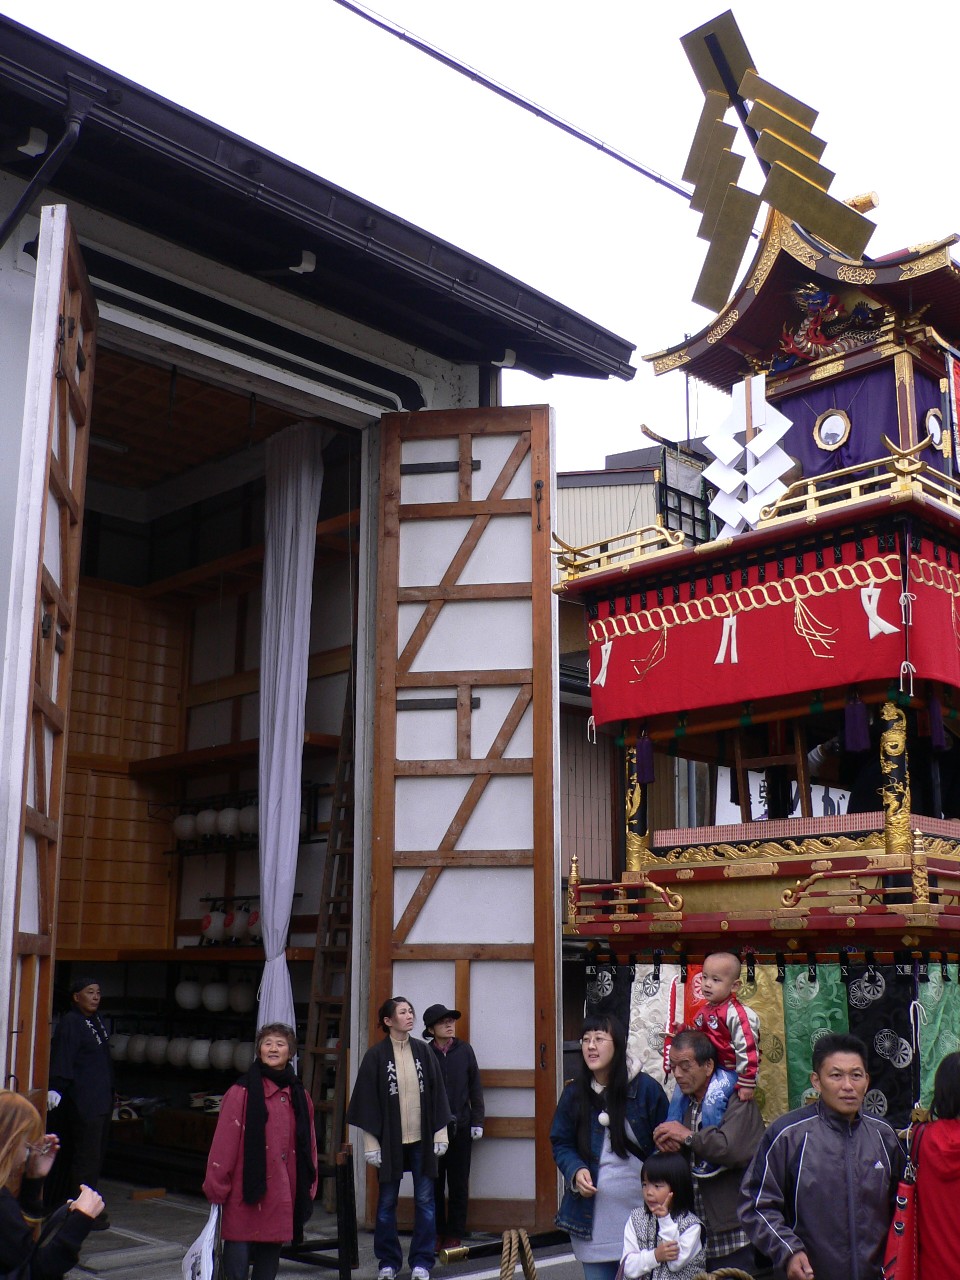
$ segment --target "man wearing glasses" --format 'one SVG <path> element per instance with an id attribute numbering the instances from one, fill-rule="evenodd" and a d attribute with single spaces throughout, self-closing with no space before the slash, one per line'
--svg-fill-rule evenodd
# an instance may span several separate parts
<path id="1" fill-rule="evenodd" d="M 739 1220 L 740 1185 L 744 1169 L 751 1163 L 765 1129 L 758 1106 L 752 1098 L 744 1102 L 733 1092 L 719 1125 L 702 1126 L 702 1105 L 717 1064 L 716 1048 L 702 1031 L 685 1030 L 673 1037 L 669 1062 L 685 1104 L 680 1120 L 666 1120 L 654 1130 L 654 1140 L 660 1150 L 685 1152 L 695 1164 L 707 1163 L 718 1170 L 711 1178 L 694 1178 L 695 1209 L 705 1226 L 706 1268 L 711 1271 L 724 1267 L 736 1267 L 753 1274 L 755 1252 Z"/>
<path id="2" fill-rule="evenodd" d="M 905 1154 L 892 1126 L 861 1109 L 869 1084 L 866 1047 L 858 1038 L 843 1033 L 822 1036 L 814 1046 L 811 1082 L 820 1095 L 818 1101 L 780 1117 L 768 1129 L 743 1184 L 742 1222 L 755 1246 L 771 1257 L 787 1280 L 881 1280 L 884 1246 L 893 1212 L 897 1186 L 905 1165 Z"/>

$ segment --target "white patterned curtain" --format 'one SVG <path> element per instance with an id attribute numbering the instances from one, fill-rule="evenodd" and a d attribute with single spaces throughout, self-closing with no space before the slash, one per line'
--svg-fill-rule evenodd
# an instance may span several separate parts
<path id="1" fill-rule="evenodd" d="M 294 1005 L 285 949 L 292 908 L 300 834 L 302 751 L 316 529 L 323 476 L 322 446 L 325 434 L 322 426 L 300 422 L 266 442 L 265 550 L 261 632 L 259 772 L 260 897 L 265 963 L 259 999 L 258 1027 L 278 1020 L 295 1027 Z"/>

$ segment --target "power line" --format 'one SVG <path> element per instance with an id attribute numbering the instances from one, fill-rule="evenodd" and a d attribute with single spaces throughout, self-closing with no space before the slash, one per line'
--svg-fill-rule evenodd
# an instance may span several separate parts
<path id="1" fill-rule="evenodd" d="M 396 37 L 451 69 L 567 134 L 591 146 L 637 173 L 689 200 L 692 192 L 584 131 L 567 121 L 464 63 L 380 15 L 351 0 L 335 0 L 336 3 L 385 32 Z"/>

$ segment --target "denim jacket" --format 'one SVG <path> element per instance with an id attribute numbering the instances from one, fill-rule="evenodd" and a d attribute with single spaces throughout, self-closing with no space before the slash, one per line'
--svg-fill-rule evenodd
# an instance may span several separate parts
<path id="1" fill-rule="evenodd" d="M 586 1239 L 592 1236 L 593 1209 L 595 1197 L 584 1198 L 572 1190 L 573 1179 L 584 1162 L 577 1149 L 577 1125 L 578 1113 L 576 1085 L 567 1082 L 559 1100 L 550 1133 L 554 1159 L 564 1179 L 565 1190 L 555 1224 L 573 1235 Z M 625 1118 L 645 1159 L 654 1149 L 653 1132 L 656 1126 L 666 1119 L 668 1103 L 663 1089 L 647 1074 L 639 1072 L 629 1081 Z M 591 1158 L 587 1166 L 593 1181 L 597 1181 L 605 1130 L 599 1123 L 598 1113 L 593 1112 L 591 1127 Z"/>

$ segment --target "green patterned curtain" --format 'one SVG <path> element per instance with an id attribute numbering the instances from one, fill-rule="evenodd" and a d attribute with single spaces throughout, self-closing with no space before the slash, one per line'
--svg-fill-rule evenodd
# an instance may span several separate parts
<path id="1" fill-rule="evenodd" d="M 845 1033 L 849 1030 L 847 992 L 841 979 L 839 964 L 817 964 L 815 980 L 811 981 L 806 964 L 787 966 L 783 995 L 787 1048 L 788 1109 L 793 1109 L 806 1104 L 815 1096 L 810 1084 L 811 1057 L 814 1044 L 822 1035 L 830 1033 Z"/>
<path id="2" fill-rule="evenodd" d="M 944 982 L 939 965 L 931 963 L 929 967 L 929 982 L 918 984 L 920 1002 L 926 1014 L 926 1022 L 921 1022 L 920 1036 L 921 1058 L 920 1083 L 920 1099 L 923 1106 L 928 1107 L 932 1099 L 934 1076 L 939 1063 L 948 1054 L 960 1050 L 960 983 L 956 980 Z M 954 965 L 952 977 L 957 979 L 957 969 Z"/>

